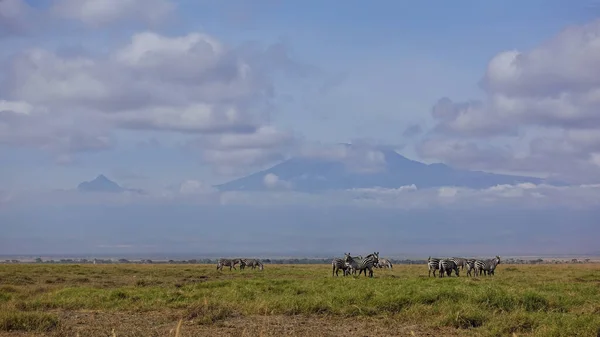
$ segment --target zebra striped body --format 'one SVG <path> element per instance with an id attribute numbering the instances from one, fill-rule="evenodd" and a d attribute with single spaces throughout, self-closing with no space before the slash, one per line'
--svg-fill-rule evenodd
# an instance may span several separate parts
<path id="1" fill-rule="evenodd" d="M 334 258 L 332 261 L 332 276 L 339 276 L 339 270 L 343 270 L 343 276 L 349 275 L 350 271 L 350 266 L 346 264 L 344 259 L 338 258 Z"/>
<path id="2" fill-rule="evenodd" d="M 348 269 L 347 270 L 348 275 L 353 274 L 351 275 L 356 275 L 356 269 L 353 269 L 351 265 L 349 263 L 345 262 L 344 262 Z M 351 257 L 356 260 L 357 259 L 363 259 L 362 255 L 357 255 L 359 256 Z"/>
<path id="3" fill-rule="evenodd" d="M 228 259 L 220 258 L 217 265 L 217 270 L 221 270 L 222 272 L 223 267 L 226 266 L 230 267 L 230 272 L 232 269 L 232 268 L 237 270 L 235 267 L 236 264 L 240 263 L 240 259 Z"/>
<path id="4" fill-rule="evenodd" d="M 467 276 L 474 276 L 476 275 L 475 264 L 476 259 L 466 259 L 465 261 L 465 265 L 467 268 Z"/>
<path id="5" fill-rule="evenodd" d="M 243 269 L 247 266 L 250 267 L 254 270 L 257 266 L 259 269 L 259 270 L 263 270 L 265 268 L 264 267 L 261 261 L 257 259 L 241 259 L 240 262 L 240 269 L 244 270 Z"/>
<path id="6" fill-rule="evenodd" d="M 480 275 L 483 271 L 483 274 L 488 276 L 493 275 L 494 275 L 495 269 L 498 264 L 500 264 L 500 258 L 501 257 L 497 256 L 493 259 L 483 260 L 476 260 L 475 263 L 475 267 L 476 275 Z"/>
<path id="7" fill-rule="evenodd" d="M 451 260 L 459 267 L 461 267 L 461 270 L 464 270 L 464 268 L 466 265 L 466 263 L 467 259 L 463 258 L 455 257 L 453 257 L 449 260 Z"/>
<path id="8" fill-rule="evenodd" d="M 429 257 L 428 260 L 428 264 L 429 278 L 431 275 L 432 270 L 434 278 L 436 276 L 435 272 L 438 268 L 439 270 L 439 264 L 440 260 L 439 258 L 435 258 Z"/>
<path id="9" fill-rule="evenodd" d="M 367 276 L 367 269 L 369 272 L 369 277 L 373 277 L 373 267 L 378 263 L 379 257 L 378 259 L 379 251 L 369 255 L 364 258 L 354 258 L 348 253 L 345 254 L 345 263 L 347 263 L 353 271 L 358 270 L 360 275 L 364 270 L 365 276 Z"/>
<path id="10" fill-rule="evenodd" d="M 457 264 L 451 259 L 443 259 L 439 261 L 439 276 L 441 279 L 444 275 L 445 272 L 449 278 L 450 277 L 452 272 L 452 270 L 454 270 L 457 277 L 459 277 L 459 270 Z"/>
<path id="11" fill-rule="evenodd" d="M 383 258 L 381 259 L 379 259 L 379 261 L 377 265 L 377 267 L 382 268 L 386 268 L 392 269 L 392 264 L 390 260 Z"/>

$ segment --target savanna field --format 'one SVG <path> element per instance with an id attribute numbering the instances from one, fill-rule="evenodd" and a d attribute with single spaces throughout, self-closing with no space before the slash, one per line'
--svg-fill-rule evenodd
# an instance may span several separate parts
<path id="1" fill-rule="evenodd" d="M 459 277 L 429 278 L 426 265 L 395 265 L 393 270 L 375 269 L 375 278 L 347 276 L 332 277 L 330 265 L 265 265 L 265 270 L 217 271 L 214 265 L 138 265 L 134 264 L 84 265 L 2 264 L 0 268 L 0 336 L 313 336 L 600 336 L 600 264 L 526 265 L 499 265 L 495 276 L 472 278 L 463 274 Z"/>

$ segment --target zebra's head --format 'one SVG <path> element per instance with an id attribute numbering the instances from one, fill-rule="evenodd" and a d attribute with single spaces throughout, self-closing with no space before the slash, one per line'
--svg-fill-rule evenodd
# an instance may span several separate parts
<path id="1" fill-rule="evenodd" d="M 347 263 L 352 262 L 353 260 L 353 258 L 352 258 L 350 253 L 344 253 L 345 255 L 345 259 L 343 260 Z"/>
<path id="2" fill-rule="evenodd" d="M 495 261 L 496 259 L 496 264 L 500 264 L 501 262 L 501 260 L 499 256 L 496 256 L 496 257 Z"/>

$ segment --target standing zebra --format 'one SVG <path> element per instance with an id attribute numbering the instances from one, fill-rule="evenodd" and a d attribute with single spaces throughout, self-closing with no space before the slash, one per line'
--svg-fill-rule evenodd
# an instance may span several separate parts
<path id="1" fill-rule="evenodd" d="M 383 258 L 381 259 L 379 259 L 377 266 L 377 267 L 382 268 L 386 268 L 392 269 L 392 264 L 390 260 Z"/>
<path id="2" fill-rule="evenodd" d="M 243 269 L 247 266 L 250 267 L 254 270 L 257 266 L 261 271 L 264 270 L 264 267 L 261 261 L 257 259 L 240 259 L 240 269 L 244 270 Z"/>
<path id="3" fill-rule="evenodd" d="M 436 274 L 435 273 L 438 268 L 439 270 L 439 265 L 440 259 L 438 258 L 433 258 L 430 256 L 429 255 L 428 262 L 428 267 L 429 273 L 428 277 L 431 277 L 431 273 L 433 270 L 433 275 L 435 278 Z"/>
<path id="4" fill-rule="evenodd" d="M 451 260 L 459 267 L 461 267 L 461 270 L 464 270 L 464 268 L 466 265 L 466 263 L 467 259 L 458 257 L 453 257 L 449 260 Z"/>
<path id="5" fill-rule="evenodd" d="M 483 271 L 483 274 L 488 276 L 493 275 L 496 267 L 501 262 L 499 256 L 497 256 L 493 259 L 483 260 L 476 260 L 475 263 L 475 275 L 480 275 Z"/>
<path id="6" fill-rule="evenodd" d="M 367 269 L 369 272 L 369 277 L 373 277 L 373 269 L 374 265 L 378 263 L 379 251 L 369 255 L 364 258 L 360 259 L 361 258 L 355 258 L 351 257 L 350 253 L 345 253 L 345 261 L 350 267 L 353 271 L 358 269 L 359 275 L 364 271 L 366 277 L 367 275 Z"/>
<path id="7" fill-rule="evenodd" d="M 217 265 L 217 270 L 221 270 L 222 272 L 223 267 L 226 266 L 230 267 L 230 272 L 232 269 L 232 268 L 237 270 L 234 266 L 242 261 L 238 258 L 239 259 L 230 259 L 220 258 Z"/>
<path id="8" fill-rule="evenodd" d="M 454 270 L 457 277 L 459 277 L 459 270 L 457 264 L 451 259 L 443 259 L 439 261 L 439 277 L 442 278 L 445 272 L 449 278 L 450 277 L 452 272 L 452 270 Z"/>
<path id="9" fill-rule="evenodd" d="M 352 270 L 351 266 L 347 263 L 346 263 L 344 259 L 340 258 L 334 258 L 332 261 L 332 276 L 339 276 L 339 270 L 343 270 L 343 276 L 349 275 L 350 274 Z M 354 259 L 362 259 L 362 256 L 356 256 L 358 257 L 354 257 Z M 355 270 L 353 272 L 355 275 Z"/>
<path id="10" fill-rule="evenodd" d="M 467 268 L 467 276 L 476 276 L 475 263 L 476 260 L 474 259 L 466 259 L 465 261 L 465 265 Z"/>
<path id="11" fill-rule="evenodd" d="M 338 258 L 334 258 L 332 261 L 332 276 L 339 276 L 339 270 L 343 270 L 343 276 L 345 276 L 350 273 L 349 272 L 350 266 L 346 264 L 344 259 Z"/>

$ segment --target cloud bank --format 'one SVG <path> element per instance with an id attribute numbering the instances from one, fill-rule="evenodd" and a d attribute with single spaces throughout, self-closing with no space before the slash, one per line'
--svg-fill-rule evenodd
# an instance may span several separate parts
<path id="1" fill-rule="evenodd" d="M 600 83 L 597 78 L 600 70 L 598 42 L 600 29 L 600 21 L 596 20 L 583 25 L 567 27 L 555 36 L 527 51 L 512 50 L 499 53 L 491 59 L 479 84 L 485 93 L 485 99 L 456 102 L 446 97 L 440 99 L 430 111 L 436 123 L 434 130 L 418 147 L 421 157 L 438 159 L 454 165 L 483 169 L 528 172 L 541 172 L 577 182 L 598 181 L 600 150 Z M 498 140 L 517 144 L 512 146 L 498 146 Z"/>

